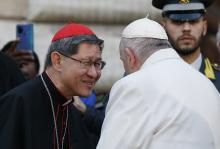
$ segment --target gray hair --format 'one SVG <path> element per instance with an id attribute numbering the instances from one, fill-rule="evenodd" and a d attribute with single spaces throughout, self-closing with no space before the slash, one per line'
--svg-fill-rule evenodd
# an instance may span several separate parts
<path id="1" fill-rule="evenodd" d="M 48 50 L 48 52 L 46 56 L 45 64 L 45 68 L 52 65 L 51 58 L 51 53 L 55 51 L 57 51 L 68 56 L 70 56 L 78 53 L 78 48 L 81 43 L 98 44 L 100 44 L 99 41 L 95 40 L 86 40 L 86 39 L 81 41 L 77 40 L 75 39 L 77 38 L 72 37 L 68 37 L 66 38 L 65 38 L 52 42 Z M 102 50 L 102 47 L 100 47 L 100 50 Z"/>
<path id="2" fill-rule="evenodd" d="M 138 57 L 139 58 L 142 60 L 144 60 L 152 54 L 152 52 L 161 49 L 170 48 L 172 47 L 169 42 L 168 40 L 164 39 L 146 38 L 146 37 L 128 38 L 126 38 L 122 37 L 120 44 L 120 51 L 122 55 L 125 48 L 129 48 L 133 50 Z"/>

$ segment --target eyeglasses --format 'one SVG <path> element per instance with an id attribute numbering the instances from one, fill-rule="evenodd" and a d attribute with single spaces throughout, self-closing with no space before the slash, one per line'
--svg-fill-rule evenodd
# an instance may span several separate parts
<path id="1" fill-rule="evenodd" d="M 106 64 L 106 62 L 100 60 L 93 62 L 94 61 L 84 60 L 86 61 L 76 59 L 66 55 L 60 52 L 59 51 L 60 54 L 74 61 L 79 63 L 81 66 L 82 67 L 86 69 L 87 69 L 91 68 L 92 64 L 94 66 L 96 70 L 102 70 Z"/>

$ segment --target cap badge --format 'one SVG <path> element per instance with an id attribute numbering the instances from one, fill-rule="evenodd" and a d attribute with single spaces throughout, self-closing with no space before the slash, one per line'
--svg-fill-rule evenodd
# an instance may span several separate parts
<path id="1" fill-rule="evenodd" d="M 187 4 L 190 3 L 190 0 L 179 0 L 179 3 L 183 4 Z"/>

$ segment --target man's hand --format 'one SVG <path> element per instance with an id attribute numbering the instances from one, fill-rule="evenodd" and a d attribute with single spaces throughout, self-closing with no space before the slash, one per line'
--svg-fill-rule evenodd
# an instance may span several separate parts
<path id="1" fill-rule="evenodd" d="M 3 52 L 10 57 L 15 60 L 17 64 L 21 67 L 21 66 L 29 61 L 33 61 L 34 59 L 34 58 L 31 52 L 29 52 L 26 50 L 21 51 L 16 50 L 16 47 L 19 42 L 19 40 L 14 40 L 9 42 L 3 47 L 2 52 Z"/>
<path id="2" fill-rule="evenodd" d="M 78 96 L 74 96 L 74 100 L 73 104 L 80 112 L 85 113 L 87 108 L 86 109 L 86 105 L 82 102 Z"/>

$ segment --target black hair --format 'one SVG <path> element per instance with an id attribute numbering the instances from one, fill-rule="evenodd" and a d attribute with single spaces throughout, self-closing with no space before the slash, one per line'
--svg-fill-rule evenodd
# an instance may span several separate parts
<path id="1" fill-rule="evenodd" d="M 35 67 L 36 72 L 39 73 L 40 68 L 40 64 L 39 59 L 36 53 L 36 52 L 33 51 L 33 55 L 34 59 Z"/>

